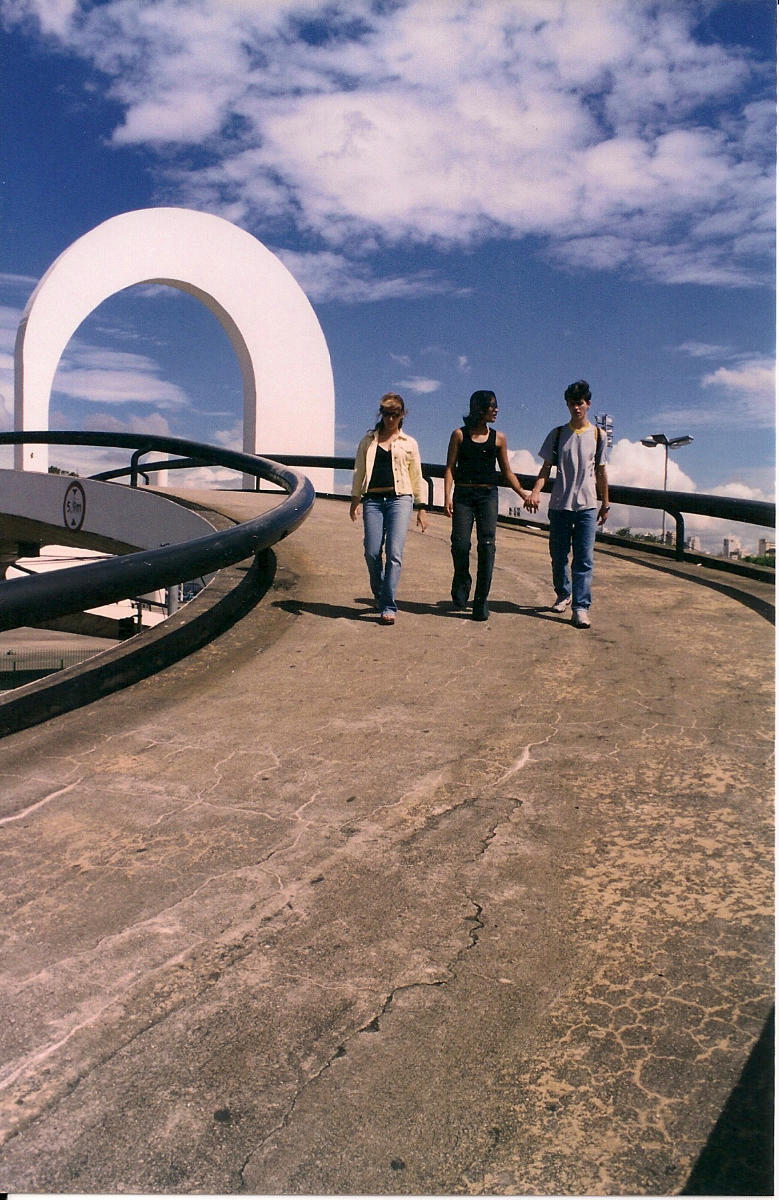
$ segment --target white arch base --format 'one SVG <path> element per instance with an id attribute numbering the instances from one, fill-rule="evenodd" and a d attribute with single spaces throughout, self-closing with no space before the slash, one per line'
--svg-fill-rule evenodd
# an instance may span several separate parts
<path id="1" fill-rule="evenodd" d="M 283 263 L 252 235 L 218 216 L 180 208 L 152 208 L 129 212 L 109 219 L 73 243 L 55 260 L 32 294 L 19 325 L 15 350 L 15 429 L 48 429 L 51 389 L 61 355 L 81 322 L 106 298 L 127 287 L 142 283 L 164 283 L 194 295 L 215 315 L 227 333 L 239 359 L 244 389 L 244 450 L 248 452 L 332 456 L 334 452 L 334 384 L 328 348 L 321 327 L 307 297 Z M 16 446 L 14 464 L 17 470 L 48 471 L 47 446 Z M 320 490 L 333 490 L 333 471 L 311 473 Z"/>

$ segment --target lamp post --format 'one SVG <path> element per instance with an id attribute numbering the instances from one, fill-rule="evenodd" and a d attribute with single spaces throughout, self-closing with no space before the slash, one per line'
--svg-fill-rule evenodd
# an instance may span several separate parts
<path id="1" fill-rule="evenodd" d="M 642 439 L 642 445 L 649 447 L 663 446 L 665 451 L 663 492 L 665 493 L 667 489 L 668 455 L 670 449 L 675 449 L 692 443 L 693 437 L 686 435 L 669 439 L 664 433 L 656 433 Z M 665 545 L 666 511 L 663 507 L 662 530 L 662 544 Z"/>

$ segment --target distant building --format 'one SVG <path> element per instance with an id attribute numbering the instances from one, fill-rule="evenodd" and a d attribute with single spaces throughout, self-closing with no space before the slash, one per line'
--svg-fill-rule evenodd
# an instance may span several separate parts
<path id="1" fill-rule="evenodd" d="M 702 548 L 701 545 L 701 540 L 699 535 L 690 535 L 685 542 L 685 548 L 690 551 L 695 552 L 700 552 Z"/>
<path id="2" fill-rule="evenodd" d="M 727 537 L 723 539 L 723 556 L 730 559 L 740 559 L 742 556 L 742 545 L 740 539 L 733 537 Z"/>
<path id="3" fill-rule="evenodd" d="M 764 537 L 760 537 L 758 541 L 758 555 L 762 557 L 773 555 L 775 556 L 775 542 Z"/>

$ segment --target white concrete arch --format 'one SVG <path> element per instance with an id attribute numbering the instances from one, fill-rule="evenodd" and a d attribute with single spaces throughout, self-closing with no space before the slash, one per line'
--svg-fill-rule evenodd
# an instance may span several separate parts
<path id="1" fill-rule="evenodd" d="M 244 450 L 251 453 L 294 453 L 329 456 L 334 454 L 334 386 L 329 353 L 322 329 L 307 297 L 283 263 L 256 238 L 223 218 L 183 208 L 151 208 L 115 215 L 77 240 L 57 258 L 40 281 L 27 304 L 17 334 L 15 352 L 15 429 L 48 429 L 51 389 L 61 355 L 78 326 L 101 302 L 122 289 L 145 282 L 171 285 L 196 297 L 216 316 L 228 335 L 239 359 L 244 391 Z M 19 446 L 15 448 L 15 470 L 48 470 L 47 446 Z M 320 476 L 317 486 L 328 486 Z"/>

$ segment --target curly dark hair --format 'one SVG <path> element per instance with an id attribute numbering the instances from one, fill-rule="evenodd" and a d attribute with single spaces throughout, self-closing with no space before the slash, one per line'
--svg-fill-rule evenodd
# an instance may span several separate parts
<path id="1" fill-rule="evenodd" d="M 463 417 L 465 427 L 470 430 L 478 426 L 483 419 L 484 415 L 492 403 L 496 401 L 496 396 L 494 392 L 487 390 L 478 390 L 471 395 L 469 403 L 469 413 Z"/>
<path id="2" fill-rule="evenodd" d="M 566 389 L 564 395 L 566 402 L 571 400 L 576 401 L 583 400 L 590 404 L 591 398 L 591 393 L 589 383 L 585 380 L 579 380 L 570 384 Z"/>

